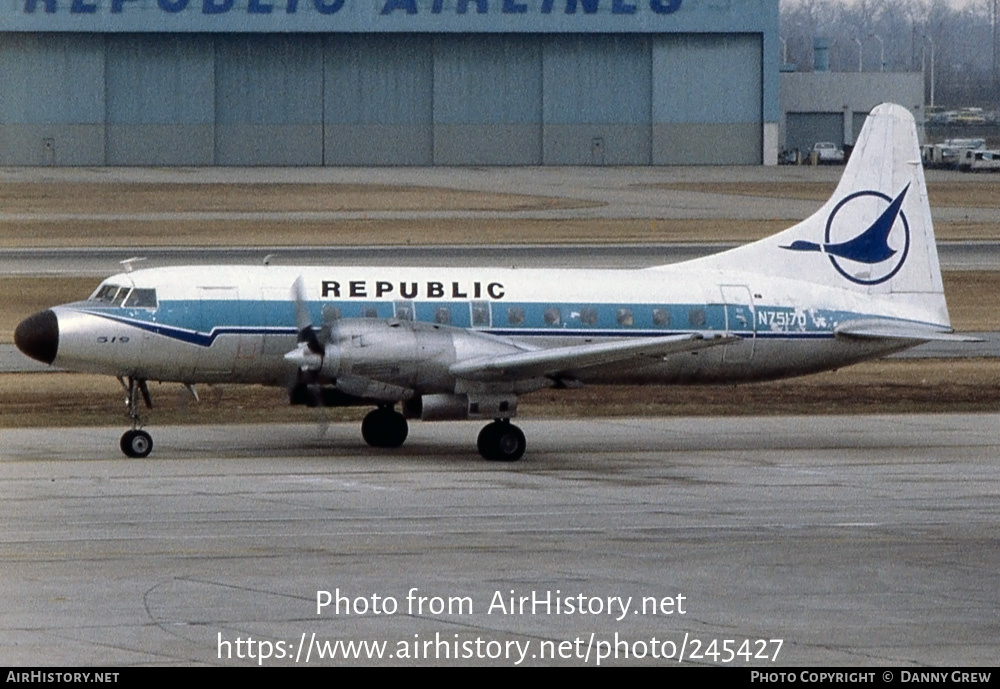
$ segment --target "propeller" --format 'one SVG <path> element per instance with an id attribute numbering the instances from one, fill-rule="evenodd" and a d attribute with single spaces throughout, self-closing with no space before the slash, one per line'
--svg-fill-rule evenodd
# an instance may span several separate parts
<path id="1" fill-rule="evenodd" d="M 299 276 L 293 285 L 291 290 L 295 305 L 297 334 L 297 348 L 283 355 L 285 359 L 296 364 L 302 373 L 318 371 L 322 366 L 325 349 L 313 327 L 308 307 L 305 303 L 303 278 Z"/>
<path id="2" fill-rule="evenodd" d="M 295 349 L 285 354 L 284 358 L 297 366 L 299 371 L 295 387 L 302 386 L 313 400 L 311 406 L 319 410 L 317 439 L 323 438 L 327 430 L 330 422 L 324 409 L 322 389 L 317 382 L 317 375 L 323 364 L 325 348 L 313 326 L 310 313 L 305 298 L 305 290 L 302 276 L 299 276 L 293 284 L 291 291 L 295 307 L 297 334 L 297 345 Z"/>

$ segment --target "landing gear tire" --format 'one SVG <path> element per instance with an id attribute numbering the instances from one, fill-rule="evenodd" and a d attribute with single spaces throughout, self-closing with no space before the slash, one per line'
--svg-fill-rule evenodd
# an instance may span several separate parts
<path id="1" fill-rule="evenodd" d="M 483 428 L 478 437 L 477 447 L 481 456 L 488 461 L 494 461 L 511 462 L 519 460 L 524 454 L 526 447 L 526 440 L 522 431 L 508 420 L 496 420 Z"/>
<path id="2" fill-rule="evenodd" d="M 363 438 L 368 445 L 379 448 L 393 448 L 402 446 L 408 436 L 408 424 L 403 415 L 390 408 L 379 408 L 369 413 L 363 420 L 361 430 Z"/>
<path id="3" fill-rule="evenodd" d="M 145 458 L 152 452 L 153 443 L 150 434 L 141 430 L 131 430 L 123 434 L 120 441 L 120 446 L 123 453 L 130 458 Z"/>

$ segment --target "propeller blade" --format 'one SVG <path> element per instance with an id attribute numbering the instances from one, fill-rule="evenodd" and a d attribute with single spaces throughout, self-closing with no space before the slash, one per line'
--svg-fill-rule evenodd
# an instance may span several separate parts
<path id="1" fill-rule="evenodd" d="M 301 274 L 294 282 L 291 291 L 295 306 L 298 347 L 284 355 L 285 359 L 293 363 L 299 368 L 298 385 L 303 385 L 312 402 L 311 406 L 317 410 L 317 440 L 324 438 L 330 423 L 330 419 L 323 403 L 322 387 L 315 383 L 316 377 L 315 373 L 322 368 L 325 350 L 314 328 L 305 297 L 305 287 Z"/>
<path id="2" fill-rule="evenodd" d="M 305 298 L 305 291 L 303 279 L 300 275 L 294 283 L 292 289 L 292 295 L 295 303 L 296 315 L 296 324 L 298 331 L 298 341 L 300 345 L 305 343 L 313 354 L 318 356 L 321 364 L 324 349 L 313 327 L 310 313 Z M 295 352 L 291 352 L 285 356 L 289 358 Z"/>

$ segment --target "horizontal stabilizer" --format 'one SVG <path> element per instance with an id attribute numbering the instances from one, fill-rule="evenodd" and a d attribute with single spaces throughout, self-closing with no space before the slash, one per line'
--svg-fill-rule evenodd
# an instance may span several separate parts
<path id="1" fill-rule="evenodd" d="M 702 334 L 692 333 L 637 340 L 633 339 L 577 345 L 531 351 L 455 363 L 450 368 L 450 372 L 457 377 L 481 381 L 510 381 L 545 376 L 555 377 L 564 373 L 593 366 L 621 362 L 643 356 L 659 357 L 732 343 L 740 339 L 732 336 L 719 336 L 707 339 Z"/>
<path id="2" fill-rule="evenodd" d="M 864 319 L 844 322 L 834 329 L 835 336 L 842 337 L 868 339 L 887 339 L 966 342 L 981 342 L 981 339 L 957 334 L 950 330 L 944 330 L 938 327 L 909 322 L 884 319 Z"/>

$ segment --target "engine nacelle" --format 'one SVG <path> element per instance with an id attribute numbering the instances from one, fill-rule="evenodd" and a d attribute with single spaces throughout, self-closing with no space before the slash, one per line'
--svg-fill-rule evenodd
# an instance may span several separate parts
<path id="1" fill-rule="evenodd" d="M 409 418 L 419 418 L 424 421 L 460 420 L 487 418 L 510 418 L 516 415 L 517 397 L 512 394 L 478 395 L 471 397 L 466 394 L 428 394 L 406 402 L 403 407 L 404 414 Z"/>
<path id="2" fill-rule="evenodd" d="M 423 393 L 450 392 L 454 391 L 454 379 L 448 368 L 457 361 L 514 353 L 520 351 L 514 346 L 468 330 L 441 325 L 399 320 L 359 319 L 343 319 L 330 324 L 320 373 L 325 379 L 334 380 L 351 378 L 371 380 Z"/>

